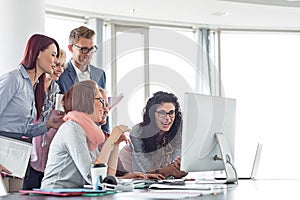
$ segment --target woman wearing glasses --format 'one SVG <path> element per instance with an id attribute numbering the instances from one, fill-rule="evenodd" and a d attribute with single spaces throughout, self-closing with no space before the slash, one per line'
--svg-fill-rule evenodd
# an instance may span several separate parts
<path id="1" fill-rule="evenodd" d="M 128 127 L 120 125 L 113 128 L 110 135 L 106 140 L 100 153 L 98 147 L 105 139 L 101 129 L 94 123 L 102 121 L 104 112 L 104 99 L 99 91 L 95 81 L 89 80 L 76 83 L 65 93 L 62 102 L 66 115 L 64 118 L 65 122 L 61 125 L 52 141 L 49 151 L 47 164 L 42 182 L 41 188 L 81 188 L 86 184 L 91 184 L 91 174 L 90 170 L 92 164 L 106 163 L 108 167 L 107 172 L 108 175 L 115 175 L 116 171 L 119 149 L 119 144 L 123 141 L 128 141 L 124 133 L 129 131 Z"/>
<path id="2" fill-rule="evenodd" d="M 171 177 L 179 178 L 185 176 L 185 172 L 180 171 L 181 140 L 181 129 L 182 119 L 180 107 L 178 99 L 174 94 L 160 91 L 153 94 L 153 96 L 148 100 L 144 109 L 143 118 L 143 122 L 140 123 L 133 127 L 130 136 L 132 142 L 131 149 L 129 150 L 127 145 L 122 150 L 120 156 L 122 162 L 125 166 L 126 170 L 133 171 L 138 171 L 146 173 L 152 173 L 161 174 L 166 178 Z M 131 169 L 128 169 L 128 157 L 130 161 L 130 151 L 132 156 Z"/>
<path id="3" fill-rule="evenodd" d="M 126 171 L 119 157 L 118 160 L 116 175 L 118 178 L 125 179 L 163 179 L 164 177 L 160 174 L 145 174 L 141 172 L 130 172 Z M 102 120 L 103 121 L 100 121 L 98 125 L 102 125 L 106 123 L 107 117 L 109 110 L 108 106 L 109 106 L 106 92 L 103 88 L 99 88 L 99 90 L 104 100 L 104 106 L 105 104 L 104 110 L 104 114 Z M 109 133 L 107 133 L 104 129 L 103 132 L 105 136 L 105 138 L 107 138 L 109 137 Z M 102 143 L 99 147 L 100 150 L 102 147 Z"/>

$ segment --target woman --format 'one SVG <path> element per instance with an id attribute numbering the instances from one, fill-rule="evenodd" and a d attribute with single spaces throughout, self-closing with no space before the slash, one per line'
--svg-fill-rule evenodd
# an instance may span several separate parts
<path id="1" fill-rule="evenodd" d="M 119 147 L 119 143 L 123 141 L 127 141 L 126 137 L 123 133 L 129 131 L 128 127 L 120 125 L 113 128 L 111 133 L 105 142 L 99 154 L 98 146 L 105 140 L 104 134 L 94 122 L 99 122 L 103 119 L 104 105 L 104 101 L 98 89 L 95 81 L 89 80 L 85 80 L 74 84 L 64 95 L 62 100 L 64 109 L 66 113 L 64 119 L 65 121 L 58 130 L 50 146 L 47 164 L 42 182 L 41 188 L 80 188 L 87 184 L 91 184 L 91 176 L 90 169 L 92 164 L 107 163 L 108 167 L 107 172 L 108 175 L 115 175 L 117 163 Z"/>
<path id="2" fill-rule="evenodd" d="M 164 177 L 160 174 L 147 174 L 140 172 L 130 172 L 126 171 L 120 159 L 118 159 L 118 163 L 117 168 L 116 175 L 118 178 L 129 179 L 135 178 L 136 179 L 164 179 Z M 104 113 L 102 119 L 103 120 L 99 122 L 99 126 L 100 125 L 106 124 L 107 116 L 109 111 L 108 106 L 109 106 L 106 92 L 103 88 L 99 88 L 99 90 L 104 100 Z M 105 138 L 109 138 L 109 134 L 103 130 L 103 132 L 105 136 Z M 101 150 L 102 145 L 100 145 L 99 147 Z"/>
<path id="3" fill-rule="evenodd" d="M 24 55 L 19 68 L 2 75 L 0 78 L 0 96 L 1 100 L 0 105 L 0 130 L 5 132 L 26 133 L 27 126 L 35 120 L 37 116 L 37 113 L 41 113 L 44 99 L 35 102 L 35 95 L 44 95 L 44 81 L 38 81 L 38 79 L 42 80 L 46 73 L 52 74 L 59 54 L 59 46 L 55 39 L 38 34 L 31 36 L 27 43 Z"/>
<path id="4" fill-rule="evenodd" d="M 44 81 L 45 73 L 52 74 L 59 54 L 59 46 L 55 39 L 39 34 L 35 34 L 30 37 L 27 43 L 22 61 L 18 68 L 2 75 L 0 78 L 0 131 L 11 133 L 18 133 L 31 135 L 33 130 L 31 127 L 32 122 L 40 117 L 40 113 L 42 113 L 42 108 L 44 101 Z M 48 121 L 35 128 L 34 132 L 38 129 L 46 130 L 51 127 L 57 128 L 61 123 L 60 119 Z M 21 189 L 22 181 L 17 180 L 17 183 L 13 185 L 19 185 L 16 190 Z M 36 98 L 37 96 L 41 96 L 41 98 Z"/>
<path id="5" fill-rule="evenodd" d="M 30 166 L 23 183 L 23 189 L 27 189 L 40 188 L 42 179 L 44 175 L 44 171 L 46 164 L 48 156 L 49 147 L 52 140 L 57 130 L 57 129 L 50 128 L 48 131 L 39 136 L 33 138 L 32 140 L 33 146 L 30 161 Z M 37 124 L 50 118 L 57 117 L 61 115 L 60 111 L 55 110 L 55 96 L 60 92 L 58 84 L 56 82 L 59 78 L 64 69 L 66 61 L 66 53 L 64 50 L 60 49 L 59 53 L 58 62 L 53 70 L 53 74 L 46 74 L 45 87 L 46 98 L 45 98 L 42 115 L 42 119 L 40 121 L 36 121 Z"/>
<path id="6" fill-rule="evenodd" d="M 132 167 L 131 171 L 138 171 L 148 173 L 162 174 L 166 178 L 173 177 L 180 178 L 188 174 L 184 172 L 180 171 L 181 140 L 181 131 L 182 117 L 179 102 L 178 104 L 178 99 L 174 94 L 160 91 L 155 93 L 148 101 L 144 109 L 143 122 L 140 123 L 133 127 L 130 136 L 132 143 L 132 149 L 128 150 L 130 146 L 125 146 L 121 153 L 120 152 L 121 161 L 125 163 L 127 159 L 132 159 L 131 167 Z M 130 152 L 132 152 L 132 158 L 131 157 Z"/>

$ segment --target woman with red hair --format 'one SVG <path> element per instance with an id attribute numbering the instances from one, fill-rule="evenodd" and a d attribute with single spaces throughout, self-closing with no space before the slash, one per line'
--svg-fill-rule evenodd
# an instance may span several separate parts
<path id="1" fill-rule="evenodd" d="M 45 82 L 45 73 L 52 74 L 59 54 L 59 46 L 55 39 L 39 34 L 34 34 L 29 39 L 26 46 L 23 58 L 18 68 L 4 74 L 0 78 L 0 132 L 12 135 L 15 133 L 24 134 L 30 137 L 42 134 L 50 128 L 58 128 L 63 122 L 62 118 L 63 116 L 43 122 L 37 125 L 32 124 L 33 120 L 37 120 L 41 117 L 45 96 L 44 84 Z M 16 183 L 10 184 L 16 188 L 8 191 L 16 191 L 20 189 L 22 182 L 17 179 Z"/>
<path id="2" fill-rule="evenodd" d="M 22 61 L 18 68 L 4 74 L 0 78 L 0 132 L 6 132 L 28 134 L 33 134 L 38 131 L 32 131 L 29 125 L 35 120 L 40 118 L 45 98 L 44 83 L 46 73 L 52 74 L 59 54 L 59 46 L 56 40 L 44 35 L 39 34 L 33 34 L 30 38 L 27 43 Z M 45 129 L 42 133 L 46 132 L 47 129 L 46 128 L 54 127 L 58 128 L 62 121 L 54 122 L 56 120 L 45 122 L 43 128 Z"/>

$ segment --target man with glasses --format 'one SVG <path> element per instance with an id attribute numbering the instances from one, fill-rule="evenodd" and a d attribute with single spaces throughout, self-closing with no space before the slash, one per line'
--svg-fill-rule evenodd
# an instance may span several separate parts
<path id="1" fill-rule="evenodd" d="M 77 82 L 87 80 L 92 80 L 96 81 L 97 85 L 102 88 L 106 88 L 106 76 L 104 70 L 101 69 L 90 64 L 93 54 L 97 51 L 97 47 L 94 43 L 95 32 L 92 30 L 84 26 L 79 27 L 74 29 L 70 32 L 68 49 L 72 54 L 72 59 L 68 62 L 67 67 L 57 82 L 59 86 L 62 93 L 65 93 L 71 86 Z M 109 132 L 109 126 L 107 122 L 106 124 L 102 126 L 102 129 Z"/>

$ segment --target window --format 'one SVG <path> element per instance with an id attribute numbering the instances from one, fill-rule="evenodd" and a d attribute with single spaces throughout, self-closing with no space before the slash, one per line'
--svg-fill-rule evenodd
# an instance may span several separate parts
<path id="1" fill-rule="evenodd" d="M 196 57 L 197 51 L 197 45 L 195 41 L 195 33 L 191 30 L 162 29 L 160 28 L 152 28 L 149 33 L 150 49 L 149 53 L 150 93 L 150 97 L 155 92 L 160 90 L 174 93 L 179 99 L 180 104 L 183 105 L 183 96 L 184 92 L 191 92 L 195 90 L 196 83 L 197 67 L 196 68 L 197 61 Z"/>
<path id="2" fill-rule="evenodd" d="M 225 32 L 221 32 L 221 53 L 222 79 L 226 97 L 237 98 L 236 159 L 236 163 L 238 170 L 240 176 L 245 172 L 250 174 L 252 165 L 252 159 L 247 159 L 255 153 L 255 146 L 258 141 L 264 144 L 258 174 L 258 178 L 299 178 L 300 174 L 294 173 L 299 170 L 300 166 L 299 162 L 297 162 L 299 130 L 300 97 L 299 92 L 300 81 L 299 77 L 300 71 L 300 63 L 299 59 L 300 45 L 300 35 L 289 33 L 273 33 Z"/>
<path id="3" fill-rule="evenodd" d="M 111 92 L 117 91 L 116 95 L 124 94 L 124 99 L 118 106 L 124 109 L 118 109 L 113 121 L 120 123 L 124 123 L 131 126 L 142 121 L 142 112 L 145 105 L 145 101 L 155 92 L 161 90 L 173 93 L 178 96 L 181 104 L 183 104 L 183 96 L 184 92 L 193 91 L 196 84 L 195 78 L 196 70 L 196 62 L 197 46 L 194 39 L 194 33 L 190 30 L 176 30 L 150 27 L 149 28 L 124 26 L 115 25 L 115 30 L 116 56 L 111 60 L 116 60 L 115 72 L 116 76 L 115 79 L 116 83 Z"/>
<path id="4" fill-rule="evenodd" d="M 67 62 L 71 58 L 71 54 L 68 49 L 69 40 L 69 36 L 72 29 L 76 28 L 82 25 L 85 25 L 85 21 L 83 20 L 72 18 L 67 18 L 56 16 L 50 15 L 46 15 L 45 20 L 45 34 L 55 39 L 59 44 L 60 48 L 64 49 L 66 52 L 67 59 L 66 60 Z"/>
<path id="5" fill-rule="evenodd" d="M 144 106 L 145 94 L 145 76 L 147 76 L 147 73 L 144 68 L 145 64 L 145 41 L 147 41 L 147 29 L 135 27 L 116 26 L 116 35 L 115 39 L 116 43 L 116 66 L 115 66 L 116 80 L 112 80 L 117 84 L 112 84 L 112 91 L 116 91 L 118 95 L 123 94 L 124 98 L 119 105 L 119 109 L 117 111 L 117 119 L 115 119 L 118 123 L 125 124 L 131 127 L 135 124 L 139 123 L 142 119 L 141 114 Z"/>

